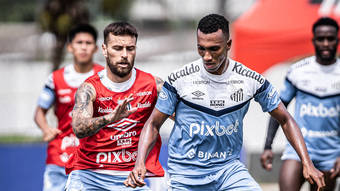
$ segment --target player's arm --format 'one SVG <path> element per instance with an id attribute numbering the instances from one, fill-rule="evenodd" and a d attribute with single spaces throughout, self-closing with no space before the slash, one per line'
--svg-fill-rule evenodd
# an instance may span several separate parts
<path id="1" fill-rule="evenodd" d="M 142 130 L 138 146 L 138 153 L 137 158 L 134 169 L 133 169 L 128 177 L 125 181 L 124 183 L 126 186 L 130 186 L 134 188 L 137 186 L 144 186 L 145 184 L 144 180 L 146 172 L 145 162 L 147 157 L 149 153 L 152 149 L 156 142 L 159 134 L 159 130 L 162 125 L 164 121 L 170 116 L 161 112 L 156 108 L 155 107 L 150 117 L 147 121 Z"/>
<path id="2" fill-rule="evenodd" d="M 46 116 L 48 109 L 45 109 L 39 106 L 38 105 L 35 111 L 34 120 L 37 125 L 41 130 L 43 134 L 43 141 L 48 142 L 54 139 L 57 135 L 61 133 L 61 132 L 59 129 L 51 127 L 48 123 L 46 117 Z"/>
<path id="3" fill-rule="evenodd" d="M 34 115 L 34 120 L 37 125 L 41 130 L 43 134 L 43 141 L 47 142 L 53 140 L 57 135 L 61 133 L 61 131 L 57 128 L 51 127 L 48 123 L 46 117 L 47 111 L 51 108 L 55 101 L 55 96 L 54 89 L 53 89 L 46 85 L 42 91 L 41 95 L 39 97 L 37 106 Z"/>
<path id="4" fill-rule="evenodd" d="M 156 81 L 157 90 L 157 94 L 158 96 L 161 91 L 164 83 L 164 82 L 160 77 L 154 76 Z M 174 113 L 170 116 L 169 117 L 170 119 L 175 120 L 175 113 Z"/>
<path id="5" fill-rule="evenodd" d="M 319 188 L 321 188 L 325 186 L 324 178 L 322 173 L 314 167 L 313 163 L 312 162 L 309 157 L 305 143 L 303 137 L 299 128 L 295 121 L 292 117 L 288 112 L 282 102 L 279 104 L 277 108 L 270 112 L 270 115 L 276 119 L 280 124 L 286 137 L 295 150 L 298 154 L 301 160 L 303 167 L 303 174 L 304 176 L 311 184 L 316 183 Z"/>
<path id="6" fill-rule="evenodd" d="M 280 124 L 279 123 L 274 117 L 270 117 L 268 126 L 264 149 L 263 153 L 261 155 L 261 163 L 263 168 L 269 171 L 272 169 L 272 162 L 274 157 L 273 155 L 272 148 L 272 144 Z M 289 102 L 282 102 L 285 106 L 286 107 L 288 106 Z"/>
<path id="7" fill-rule="evenodd" d="M 160 77 L 154 76 L 156 83 L 157 91 L 157 95 L 159 95 L 159 93 L 160 93 L 163 86 L 164 82 Z"/>
<path id="8" fill-rule="evenodd" d="M 137 108 L 132 108 L 131 110 L 127 110 L 127 104 L 133 100 L 132 95 L 127 98 L 120 104 L 116 106 L 112 113 L 103 116 L 97 117 L 93 117 L 93 103 L 96 97 L 96 93 L 95 89 L 92 84 L 87 83 L 83 83 L 79 88 L 76 93 L 75 100 L 75 104 L 74 108 L 72 112 L 72 124 L 73 130 L 75 134 L 78 138 L 82 138 L 90 136 L 96 133 L 102 128 L 108 124 L 115 121 L 126 117 L 137 110 Z"/>

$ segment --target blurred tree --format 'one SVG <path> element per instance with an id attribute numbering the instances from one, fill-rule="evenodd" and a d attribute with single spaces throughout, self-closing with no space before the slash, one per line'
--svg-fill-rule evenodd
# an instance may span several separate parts
<path id="1" fill-rule="evenodd" d="M 0 0 L 0 5 L 1 9 L 0 14 L 0 22 L 31 22 L 35 20 L 36 12 L 36 8 L 38 4 L 38 0 L 33 1 L 31 0 L 15 0 L 17 1 L 9 0 Z"/>
<path id="2" fill-rule="evenodd" d="M 128 20 L 129 16 L 129 10 L 133 2 L 133 0 L 101 0 L 101 4 L 102 10 L 104 14 L 109 16 L 110 17 L 122 20 Z"/>
<path id="3" fill-rule="evenodd" d="M 55 35 L 56 42 L 52 54 L 52 60 L 53 66 L 52 70 L 58 69 L 63 60 L 64 56 L 64 49 L 67 39 L 67 35 L 70 29 L 75 25 L 82 23 L 89 23 L 89 12 L 84 1 L 82 0 L 46 0 L 44 7 L 38 19 L 41 26 L 44 31 L 48 31 Z"/>

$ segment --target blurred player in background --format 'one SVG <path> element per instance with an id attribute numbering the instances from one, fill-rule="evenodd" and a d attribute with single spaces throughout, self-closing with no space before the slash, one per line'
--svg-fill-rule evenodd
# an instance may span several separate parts
<path id="1" fill-rule="evenodd" d="M 145 166 L 145 160 L 157 139 L 161 125 L 172 113 L 176 111 L 175 123 L 168 144 L 169 155 L 168 166 L 170 177 L 169 186 L 171 190 L 262 190 L 251 176 L 245 166 L 239 161 L 243 138 L 243 119 L 247 111 L 252 97 L 260 104 L 264 112 L 268 112 L 280 122 L 287 137 L 294 146 L 305 165 L 304 170 L 304 177 L 320 187 L 324 187 L 323 176 L 313 165 L 308 155 L 300 130 L 279 99 L 279 94 L 267 80 L 261 75 L 240 63 L 228 58 L 228 51 L 230 50 L 232 41 L 229 34 L 229 23 L 222 15 L 213 14 L 203 17 L 199 22 L 197 30 L 197 43 L 198 53 L 202 58 L 186 65 L 170 74 L 161 91 L 154 110 L 142 131 L 141 138 L 138 148 L 138 155 L 135 167 L 124 184 L 133 187 L 145 185 L 144 179 L 146 171 Z"/>
<path id="2" fill-rule="evenodd" d="M 72 126 L 76 135 L 79 139 L 80 144 L 76 151 L 75 155 L 70 161 L 70 165 L 67 165 L 67 173 L 71 172 L 66 187 L 66 191 L 83 190 L 151 190 L 147 187 L 139 188 L 138 189 L 126 188 L 123 183 L 134 166 L 137 156 L 137 148 L 141 131 L 146 121 L 149 117 L 156 103 L 158 89 L 161 89 L 163 82 L 160 78 L 153 76 L 134 67 L 134 63 L 136 54 L 136 46 L 138 34 L 136 28 L 130 24 L 125 22 L 116 22 L 108 25 L 104 31 L 104 43 L 102 44 L 103 54 L 106 59 L 106 69 L 91 77 L 85 81 L 78 90 L 76 94 L 76 100 L 73 112 Z M 158 160 L 161 146 L 161 140 L 158 134 L 156 145 L 146 160 L 147 176 L 163 176 L 164 172 Z"/>
<path id="3" fill-rule="evenodd" d="M 334 190 L 336 181 L 336 177 L 338 177 L 340 172 L 340 78 L 340 62 L 336 57 L 338 42 L 338 33 L 339 27 L 336 21 L 330 18 L 321 18 L 314 23 L 312 30 L 313 34 L 312 42 L 315 50 L 315 56 L 309 57 L 298 62 L 291 66 L 287 74 L 285 82 L 285 87 L 281 92 L 280 98 L 284 105 L 288 105 L 295 96 L 296 100 L 295 113 L 295 118 L 302 132 L 308 151 L 310 157 L 316 168 L 322 171 L 325 176 L 325 190 Z M 305 164 L 301 162 L 297 154 L 291 145 L 287 144 L 286 148 L 282 156 L 283 163 L 280 170 L 280 177 L 279 182 L 280 186 L 280 190 L 294 191 L 298 191 L 305 181 L 303 175 L 303 168 Z M 279 125 L 275 119 L 271 118 L 269 124 L 264 151 L 261 156 L 261 162 L 263 167 L 267 170 L 272 170 L 272 165 L 273 155 L 271 146 Z M 311 185 L 311 190 L 317 190 L 316 185 Z"/>
<path id="4" fill-rule="evenodd" d="M 74 99 L 76 90 L 87 78 L 103 69 L 103 67 L 94 63 L 93 60 L 93 56 L 97 50 L 96 39 L 97 41 L 97 32 L 95 28 L 87 24 L 83 24 L 78 26 L 77 26 L 70 31 L 68 39 L 67 49 L 73 56 L 73 63 L 53 72 L 49 77 L 38 100 L 38 104 L 35 113 L 34 120 L 43 133 L 43 140 L 48 142 L 46 165 L 46 168 L 44 174 L 44 191 L 60 191 L 64 190 L 67 178 L 64 166 L 72 154 L 73 150 L 79 143 L 72 130 L 71 123 L 71 114 L 74 104 Z M 47 123 L 46 116 L 47 111 L 54 105 L 54 111 L 58 121 L 58 127 L 56 128 L 52 127 Z"/>

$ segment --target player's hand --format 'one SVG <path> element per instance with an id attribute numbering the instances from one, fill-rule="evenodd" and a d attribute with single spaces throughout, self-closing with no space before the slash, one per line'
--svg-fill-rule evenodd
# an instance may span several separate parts
<path id="1" fill-rule="evenodd" d="M 316 169 L 312 163 L 309 164 L 311 165 L 304 165 L 303 168 L 303 175 L 306 180 L 311 184 L 315 184 L 316 183 L 318 188 L 317 190 L 319 191 L 323 189 L 325 186 L 324 176 L 323 173 Z"/>
<path id="2" fill-rule="evenodd" d="M 335 162 L 334 166 L 330 171 L 331 173 L 330 178 L 333 178 L 331 179 L 335 178 L 340 175 L 340 157 L 338 157 Z"/>
<path id="3" fill-rule="evenodd" d="M 138 186 L 139 187 L 141 187 L 147 184 L 144 181 L 145 176 L 146 172 L 146 169 L 144 163 L 139 165 L 136 163 L 135 167 L 130 173 L 128 177 L 124 182 L 125 186 L 135 188 Z"/>
<path id="4" fill-rule="evenodd" d="M 265 149 L 262 154 L 260 159 L 261 161 L 261 163 L 262 167 L 268 171 L 272 170 L 272 163 L 274 156 L 273 158 L 273 154 L 272 150 L 268 149 Z"/>
<path id="5" fill-rule="evenodd" d="M 137 107 L 128 109 L 128 105 L 133 99 L 132 94 L 130 94 L 129 97 L 124 99 L 123 102 L 117 105 L 112 113 L 107 114 L 112 116 L 110 117 L 112 122 L 115 121 L 119 120 L 128 116 L 133 113 L 137 111 L 138 108 Z"/>
<path id="6" fill-rule="evenodd" d="M 61 131 L 60 130 L 56 128 L 49 127 L 44 131 L 43 132 L 43 141 L 48 142 L 52 140 L 59 134 L 61 134 Z"/>

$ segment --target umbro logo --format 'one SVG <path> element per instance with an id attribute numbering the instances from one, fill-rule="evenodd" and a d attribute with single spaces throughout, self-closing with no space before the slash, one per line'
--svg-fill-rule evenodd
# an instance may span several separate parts
<path id="1" fill-rule="evenodd" d="M 197 97 L 202 97 L 200 96 L 206 95 L 204 93 L 198 90 L 194 92 L 191 93 Z"/>
<path id="2" fill-rule="evenodd" d="M 123 119 L 115 123 L 108 125 L 107 126 L 107 127 L 117 129 L 115 130 L 122 131 L 127 131 L 136 126 L 138 122 L 138 121 L 127 118 L 123 118 Z"/>
<path id="3" fill-rule="evenodd" d="M 204 99 L 200 97 L 206 95 L 202 92 L 198 90 L 196 91 L 191 93 L 196 97 L 193 97 L 193 99 L 203 100 Z"/>
<path id="4" fill-rule="evenodd" d="M 235 92 L 234 93 L 230 95 L 231 100 L 236 102 L 243 101 L 244 96 L 243 93 L 243 89 L 241 88 Z"/>

